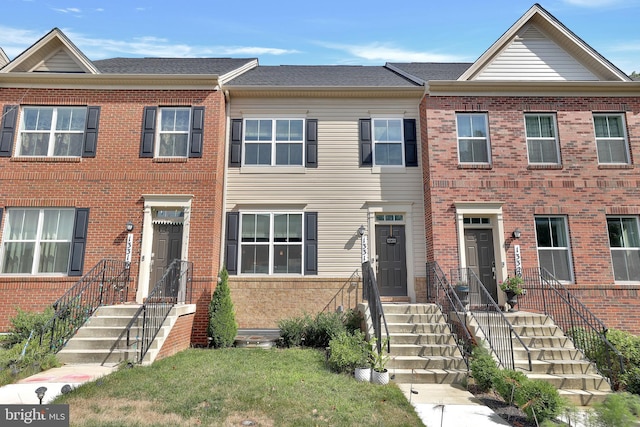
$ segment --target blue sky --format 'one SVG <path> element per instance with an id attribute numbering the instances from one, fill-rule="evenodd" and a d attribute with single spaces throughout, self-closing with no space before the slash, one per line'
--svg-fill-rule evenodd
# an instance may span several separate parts
<path id="1" fill-rule="evenodd" d="M 53 28 L 58 27 L 92 60 L 114 57 L 158 56 L 167 57 L 258 57 L 261 65 L 298 64 L 382 65 L 386 62 L 473 62 L 533 5 L 533 1 L 509 0 L 415 0 L 393 1 L 366 0 L 276 1 L 254 0 L 233 1 L 202 0 L 0 0 L 0 45 L 11 60 Z M 640 16 L 640 0 L 547 0 L 539 3 L 581 38 L 625 72 L 640 71 L 640 32 L 637 27 Z"/>

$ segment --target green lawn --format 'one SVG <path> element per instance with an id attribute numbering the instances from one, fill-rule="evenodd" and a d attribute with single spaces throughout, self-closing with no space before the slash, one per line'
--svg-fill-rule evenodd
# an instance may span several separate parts
<path id="1" fill-rule="evenodd" d="M 53 402 L 70 404 L 71 426 L 174 426 L 178 425 L 227 426 L 241 426 L 245 420 L 252 420 L 256 426 L 423 426 L 413 408 L 395 385 L 379 386 L 355 381 L 352 377 L 331 373 L 326 366 L 324 353 L 311 349 L 242 349 L 233 348 L 224 350 L 190 349 L 146 367 L 125 368 L 96 382 L 86 384 Z"/>

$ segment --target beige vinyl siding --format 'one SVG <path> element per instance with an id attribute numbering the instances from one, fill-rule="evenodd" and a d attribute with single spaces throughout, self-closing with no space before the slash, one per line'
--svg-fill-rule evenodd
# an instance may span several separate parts
<path id="1" fill-rule="evenodd" d="M 508 46 L 493 59 L 490 64 L 477 75 L 476 80 L 522 80 L 545 81 L 595 81 L 600 80 L 558 44 L 548 38 L 534 26 L 528 26 L 521 31 Z"/>
<path id="2" fill-rule="evenodd" d="M 70 56 L 65 50 L 60 50 L 55 54 L 45 60 L 44 62 L 34 69 L 34 71 L 41 72 L 80 72 L 84 71 Z"/>
<path id="3" fill-rule="evenodd" d="M 318 212 L 318 261 L 319 277 L 342 277 L 350 275 L 360 264 L 360 240 L 356 230 L 362 224 L 367 225 L 367 205 L 411 205 L 410 212 L 397 212 L 411 218 L 412 227 L 405 230 L 407 236 L 411 235 L 412 247 L 407 246 L 407 268 L 410 275 L 425 277 L 424 206 L 422 192 L 422 166 L 391 170 L 359 166 L 359 151 L 358 120 L 373 115 L 395 117 L 399 114 L 406 119 L 416 119 L 418 128 L 418 99 L 259 99 L 235 98 L 231 95 L 230 118 L 242 118 L 244 113 L 255 117 L 256 111 L 271 111 L 263 117 L 285 117 L 289 114 L 306 113 L 307 118 L 318 119 L 318 168 L 309 168 L 301 173 L 247 173 L 240 168 L 227 168 L 226 210 L 301 210 Z M 375 243 L 373 235 L 374 222 L 372 217 L 370 224 L 370 247 L 374 250 Z"/>

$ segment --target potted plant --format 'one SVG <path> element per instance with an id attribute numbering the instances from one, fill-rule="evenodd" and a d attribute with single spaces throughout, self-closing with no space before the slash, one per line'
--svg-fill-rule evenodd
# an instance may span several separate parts
<path id="1" fill-rule="evenodd" d="M 382 384 L 380 385 L 388 384 L 389 378 L 388 370 L 386 369 L 386 365 L 390 358 L 386 352 L 389 340 L 388 337 L 383 340 L 379 353 L 375 348 L 376 339 L 374 337 L 371 341 L 371 349 L 372 347 L 371 356 L 372 367 L 371 378 L 371 382 L 375 384 Z"/>
<path id="2" fill-rule="evenodd" d="M 374 353 L 373 347 L 371 343 L 363 339 L 362 346 L 362 351 L 358 362 L 354 370 L 354 376 L 357 381 L 365 382 L 369 382 L 371 379 L 372 361 L 372 357 Z"/>
<path id="3" fill-rule="evenodd" d="M 501 290 L 506 294 L 507 298 L 507 302 L 511 308 L 509 311 L 516 311 L 512 309 L 517 303 L 517 296 L 523 294 L 524 279 L 519 276 L 507 276 L 507 278 L 499 284 Z"/>
<path id="4" fill-rule="evenodd" d="M 458 281 L 456 284 L 455 289 L 461 303 L 466 307 L 469 303 L 469 289 L 470 289 L 467 282 L 463 281 Z"/>

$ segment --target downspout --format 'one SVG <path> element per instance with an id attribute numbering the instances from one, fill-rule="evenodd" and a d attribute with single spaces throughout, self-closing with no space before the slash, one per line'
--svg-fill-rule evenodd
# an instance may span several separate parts
<path id="1" fill-rule="evenodd" d="M 221 234 L 220 238 L 221 242 L 219 258 L 219 271 L 224 265 L 225 246 L 226 232 L 226 211 L 227 189 L 227 182 L 229 146 L 231 127 L 230 108 L 231 100 L 229 91 L 225 89 L 223 92 L 225 104 L 225 140 L 224 145 L 223 186 L 222 209 Z"/>

